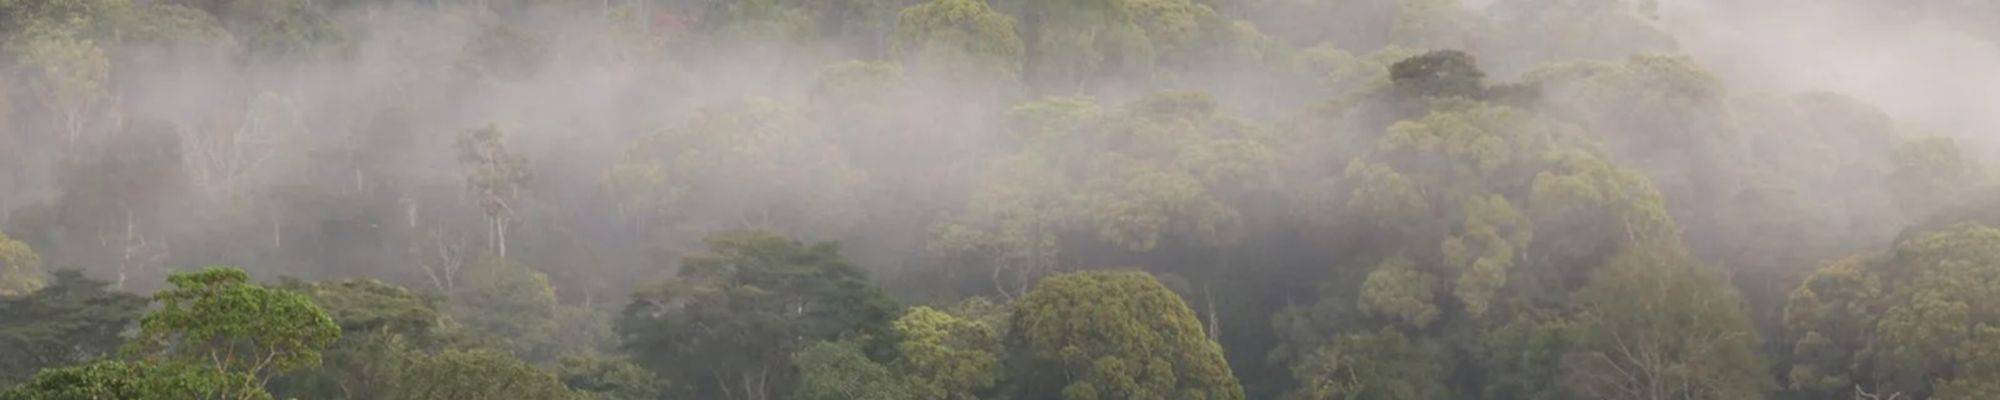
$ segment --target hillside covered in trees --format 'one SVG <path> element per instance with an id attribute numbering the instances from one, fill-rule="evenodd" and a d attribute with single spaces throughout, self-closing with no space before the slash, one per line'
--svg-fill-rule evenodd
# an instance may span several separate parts
<path id="1" fill-rule="evenodd" d="M 1997 399 L 2000 390 L 2000 142 L 2000 1 L 1914 0 L 0 0 L 0 400 L 167 399 L 872 400 L 1662 400 Z"/>

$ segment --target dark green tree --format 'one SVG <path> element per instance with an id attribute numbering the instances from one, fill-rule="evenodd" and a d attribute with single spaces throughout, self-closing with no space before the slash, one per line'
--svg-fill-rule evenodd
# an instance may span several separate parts
<path id="1" fill-rule="evenodd" d="M 563 359 L 557 366 L 555 373 L 565 386 L 577 393 L 585 400 L 657 400 L 669 383 L 658 378 L 654 373 L 625 360 L 619 359 L 571 357 Z"/>
<path id="2" fill-rule="evenodd" d="M 31 294 L 0 298 L 0 329 L 0 348 L 7 355 L 0 358 L 0 387 L 26 379 L 38 370 L 93 360 L 113 354 L 125 339 L 120 335 L 141 316 L 147 302 L 145 297 L 107 290 L 108 283 L 90 278 L 77 270 L 58 270 L 53 275 L 53 283 Z"/>
<path id="3" fill-rule="evenodd" d="M 448 350 L 437 354 L 413 358 L 401 373 L 399 382 L 382 398 L 393 400 L 437 400 L 482 399 L 560 400 L 578 399 L 578 395 L 567 388 L 553 375 L 503 353 L 485 350 L 462 351 Z"/>
<path id="4" fill-rule="evenodd" d="M 639 363 L 672 381 L 692 386 L 691 397 L 758 400 L 778 398 L 795 386 L 790 360 L 793 354 L 814 342 L 843 338 L 885 338 L 896 307 L 892 300 L 868 282 L 861 270 L 848 263 L 833 243 L 806 245 L 768 232 L 731 232 L 709 237 L 707 252 L 683 258 L 676 277 L 636 292 L 615 326 L 625 349 Z"/>
<path id="5" fill-rule="evenodd" d="M 445 325 L 447 318 L 439 309 L 439 298 L 373 279 L 354 279 L 290 284 L 287 288 L 306 294 L 325 310 L 340 326 L 343 335 L 323 351 L 323 362 L 315 367 L 289 373 L 273 381 L 271 390 L 280 396 L 306 398 L 376 399 L 399 378 L 401 363 L 417 351 L 442 345 L 451 341 Z"/>

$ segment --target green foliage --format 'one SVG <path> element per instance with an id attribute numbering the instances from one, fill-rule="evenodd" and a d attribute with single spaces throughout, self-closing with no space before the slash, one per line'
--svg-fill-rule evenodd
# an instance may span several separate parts
<path id="1" fill-rule="evenodd" d="M 53 283 L 32 293 L 0 299 L 0 330 L 0 349 L 4 349 L 7 355 L 0 358 L 0 388 L 24 380 L 38 370 L 97 359 L 113 354 L 124 340 L 121 335 L 143 314 L 147 301 L 141 296 L 107 290 L 107 282 L 91 279 L 76 270 L 58 270 L 53 275 Z"/>
<path id="2" fill-rule="evenodd" d="M 402 372 L 401 380 L 385 398 L 392 400 L 437 400 L 502 398 L 528 400 L 565 400 L 578 398 L 578 394 L 569 390 L 554 376 L 503 353 L 481 350 L 468 351 L 448 350 L 437 354 L 414 358 Z"/>
<path id="3" fill-rule="evenodd" d="M 259 388 L 253 378 L 246 374 L 220 371 L 196 364 L 105 361 L 78 366 L 44 370 L 27 383 L 0 392 L 0 400 L 75 400 L 98 399 L 142 400 L 267 400 L 273 397 Z"/>
<path id="4" fill-rule="evenodd" d="M 325 311 L 305 295 L 280 289 L 269 288 L 250 283 L 248 274 L 239 268 L 214 266 L 194 272 L 172 274 L 167 280 L 175 287 L 153 295 L 160 307 L 141 319 L 139 335 L 133 344 L 136 351 L 169 359 L 205 364 L 216 370 L 256 377 L 260 385 L 274 374 L 320 364 L 322 350 L 341 336 L 340 328 Z"/>
<path id="5" fill-rule="evenodd" d="M 895 347 L 900 357 L 892 364 L 893 370 L 909 382 L 910 390 L 920 398 L 946 400 L 973 400 L 999 383 L 1004 376 L 1001 366 L 1002 338 L 998 321 L 971 316 L 956 315 L 920 306 L 911 309 L 893 323 L 894 334 L 901 339 Z M 976 301 L 972 308 L 978 308 Z"/>
<path id="6" fill-rule="evenodd" d="M 48 23 L 30 25 L 22 32 L 7 39 L 5 45 L 7 52 L 28 76 L 35 98 L 43 107 L 57 114 L 58 127 L 69 147 L 74 148 L 84 132 L 97 106 L 109 97 L 110 63 L 105 51 L 93 40 L 76 31 L 73 26 Z"/>
<path id="7" fill-rule="evenodd" d="M 1458 50 L 1436 50 L 1397 62 L 1390 67 L 1390 76 L 1395 88 L 1400 95 L 1418 99 L 1456 97 L 1472 99 L 1483 98 L 1485 72 L 1480 71 L 1471 55 Z"/>
<path id="8" fill-rule="evenodd" d="M 857 344 L 849 342 L 820 342 L 806 347 L 793 357 L 792 363 L 799 369 L 800 379 L 792 398 L 802 400 L 880 399 L 887 400 L 920 399 L 908 384 L 887 367 L 868 358 Z"/>
<path id="9" fill-rule="evenodd" d="M 1017 377 L 1024 386 L 1024 396 L 1076 400 L 1135 398 L 1215 399 L 1243 399 L 1245 394 L 1222 357 L 1220 347 L 1206 337 L 1200 322 L 1181 299 L 1149 275 L 1141 272 L 1080 272 L 1047 277 L 1016 304 L 1009 330 L 1009 343 L 1017 349 Z"/>
<path id="10" fill-rule="evenodd" d="M 837 231 L 854 221 L 857 187 L 864 183 L 865 175 L 848 164 L 847 159 L 791 107 L 771 100 L 751 100 L 745 102 L 702 108 L 682 126 L 645 137 L 627 149 L 607 177 L 607 185 L 618 199 L 620 210 L 635 218 L 648 230 L 698 232 L 720 229 L 766 229 L 799 234 Z M 676 235 L 668 239 L 687 240 L 692 238 Z"/>
<path id="11" fill-rule="evenodd" d="M 1848 393 L 1858 380 L 1853 369 L 1862 361 L 1857 352 L 1869 345 L 1874 335 L 1874 321 L 1883 311 L 1884 282 L 1867 268 L 1872 261 L 1857 256 L 1832 263 L 1812 274 L 1791 293 L 1784 312 L 1784 323 L 1788 347 L 1785 359 L 1791 365 L 1784 376 L 1791 390 L 1808 396 L 1835 397 Z"/>
<path id="12" fill-rule="evenodd" d="M 1973 398 L 1997 375 L 1985 359 L 1996 318 L 1979 305 L 1995 298 L 1988 287 L 1994 284 L 1992 267 L 2000 255 L 2000 231 L 1968 224 L 1923 233 L 1900 242 L 1889 254 L 1870 258 L 1853 258 L 1830 264 L 1812 275 L 1792 293 L 1785 310 L 1785 324 L 1788 334 L 1789 390 L 1802 395 L 1845 395 L 1857 389 L 1877 394 L 1943 398 Z"/>
<path id="13" fill-rule="evenodd" d="M 1947 137 L 1925 137 L 1907 140 L 1895 147 L 1890 158 L 1894 165 L 1887 179 L 1889 192 L 1895 195 L 1895 200 L 1908 212 L 1914 214 L 1927 213 L 1944 205 L 1958 202 L 1970 190 L 1985 180 L 1983 167 L 1972 157 L 1963 154 L 1957 142 Z"/>
<path id="14" fill-rule="evenodd" d="M 677 277 L 636 292 L 615 326 L 628 353 L 636 355 L 634 361 L 673 381 L 694 386 L 692 395 L 713 398 L 744 396 L 755 398 L 786 392 L 793 385 L 789 368 L 782 368 L 797 351 L 815 342 L 844 338 L 884 338 L 896 306 L 884 293 L 867 282 L 861 271 L 847 262 L 833 243 L 823 243 L 809 246 L 768 232 L 731 232 L 709 237 L 707 252 L 683 258 Z"/>
<path id="15" fill-rule="evenodd" d="M 935 0 L 907 8 L 901 12 L 891 39 L 891 52 L 917 66 L 918 70 L 953 72 L 1011 80 L 1019 75 L 1024 49 L 1020 38 L 1016 35 L 1013 18 L 995 11 L 981 0 Z"/>
<path id="16" fill-rule="evenodd" d="M 800 399 L 905 399 L 968 400 L 983 398 L 1003 379 L 1001 337 L 998 330 L 1001 316 L 991 312 L 991 304 L 974 298 L 949 313 L 922 306 L 911 309 L 893 323 L 894 359 L 880 363 L 865 354 L 863 344 L 850 340 L 817 343 L 793 355 L 793 362 L 800 371 L 800 384 L 793 397 Z"/>
<path id="17" fill-rule="evenodd" d="M 1448 357 L 1437 344 L 1410 340 L 1396 330 L 1386 329 L 1377 332 L 1341 334 L 1329 344 L 1310 351 L 1291 369 L 1300 386 L 1285 398 L 1296 400 L 1374 399 L 1397 400 L 1424 400 L 1449 398 L 1450 392 L 1445 385 Z"/>
<path id="18" fill-rule="evenodd" d="M 555 373 L 564 385 L 581 395 L 581 400 L 658 400 L 668 383 L 656 377 L 653 373 L 625 360 L 594 358 L 564 358 L 558 365 Z"/>
<path id="19" fill-rule="evenodd" d="M 375 279 L 352 279 L 348 280 L 314 282 L 295 289 L 309 296 L 339 324 L 343 332 L 366 333 L 384 332 L 422 338 L 434 334 L 436 329 L 441 326 L 444 317 L 438 310 L 439 299 Z"/>
<path id="20" fill-rule="evenodd" d="M 450 312 L 454 320 L 471 332 L 497 342 L 513 355 L 533 360 L 549 361 L 554 359 L 555 349 L 551 348 L 553 337 L 556 333 L 560 306 L 546 275 L 510 259 L 485 257 L 467 266 L 449 296 Z"/>
<path id="21" fill-rule="evenodd" d="M 14 240 L 0 232 L 0 297 L 19 296 L 34 292 L 44 285 L 40 258 L 27 244 Z"/>
<path id="22" fill-rule="evenodd" d="M 1985 356 L 1992 353 L 2000 326 L 2000 315 L 1993 304 L 2000 297 L 2000 230 L 1976 226 L 1961 226 L 1913 238 L 1898 245 L 1891 262 L 1895 269 L 1884 271 L 1895 282 L 1886 311 L 1880 316 L 1874 333 L 1878 341 L 1872 352 L 1880 378 L 1878 391 L 1898 391 L 1915 394 L 1928 393 L 1940 398 L 1973 398 L 1960 395 L 1992 390 L 1989 385 L 2000 373 Z"/>
<path id="23" fill-rule="evenodd" d="M 1218 247 L 1241 241 L 1243 218 L 1237 200 L 1247 193 L 1270 188 L 1276 179 L 1269 173 L 1278 156 L 1259 127 L 1223 113 L 1213 98 L 1201 93 L 1161 92 L 1108 112 L 1087 99 L 1055 98 L 1015 106 L 1009 114 L 1017 149 L 991 162 L 965 211 L 934 233 L 932 249 L 996 268 L 995 277 L 1005 274 L 1010 282 L 995 282 L 1000 292 L 1012 297 L 1036 277 L 1054 269 L 1061 239 L 1085 235 L 1132 252 L 1148 252 L 1170 241 Z"/>
<path id="24" fill-rule="evenodd" d="M 505 133 L 494 124 L 483 128 L 468 130 L 456 140 L 456 147 L 460 162 L 466 166 L 465 179 L 467 189 L 473 193 L 480 209 L 484 211 L 490 225 L 488 242 L 491 249 L 498 257 L 505 258 L 507 245 L 506 231 L 512 218 L 516 213 L 523 190 L 532 177 L 526 157 L 508 150 L 505 140 Z"/>
<path id="25" fill-rule="evenodd" d="M 1563 357 L 1563 382 L 1575 392 L 1589 398 L 1612 399 L 1687 398 L 1720 399 L 1760 399 L 1771 384 L 1759 353 L 1760 341 L 1735 290 L 1715 271 L 1691 261 L 1676 245 L 1639 242 L 1628 247 L 1594 275 L 1589 285 L 1582 289 L 1576 299 L 1584 309 L 1579 318 L 1576 351 Z"/>
<path id="26" fill-rule="evenodd" d="M 1410 260 L 1403 258 L 1393 258 L 1384 261 L 1371 272 L 1363 284 L 1359 305 L 1362 310 L 1405 324 L 1413 328 L 1422 329 L 1434 322 L 1439 315 L 1439 310 L 1434 301 L 1440 286 L 1436 277 L 1415 268 Z"/>
<path id="27" fill-rule="evenodd" d="M 436 298 L 413 292 L 402 287 L 370 279 L 354 279 L 294 284 L 291 289 L 308 295 L 338 323 L 343 335 L 323 351 L 323 362 L 316 367 L 288 373 L 273 381 L 271 391 L 287 397 L 364 399 L 378 398 L 400 378 L 400 369 L 409 358 L 420 356 L 418 351 L 447 342 L 446 319 Z"/>

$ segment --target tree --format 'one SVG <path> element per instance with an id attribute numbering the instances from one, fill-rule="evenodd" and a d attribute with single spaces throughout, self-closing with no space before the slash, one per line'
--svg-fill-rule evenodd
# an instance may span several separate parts
<path id="1" fill-rule="evenodd" d="M 27 244 L 14 240 L 0 232 L 0 297 L 24 295 L 35 291 L 44 285 L 40 258 Z"/>
<path id="2" fill-rule="evenodd" d="M 465 179 L 467 187 L 475 196 L 479 206 L 488 220 L 489 248 L 500 258 L 506 258 L 506 231 L 514 215 L 523 190 L 532 177 L 526 157 L 510 151 L 505 144 L 505 134 L 495 124 L 479 129 L 468 130 L 458 138 L 457 147 L 461 163 L 466 165 Z"/>
<path id="3" fill-rule="evenodd" d="M 109 97 L 110 64 L 104 51 L 93 41 L 66 25 L 53 23 L 31 24 L 24 32 L 7 40 L 8 51 L 31 76 L 36 97 L 46 109 L 52 113 L 70 151 L 74 152 L 100 102 Z"/>
<path id="4" fill-rule="evenodd" d="M 887 367 L 868 358 L 857 343 L 846 342 L 819 342 L 805 348 L 793 357 L 793 364 L 799 369 L 800 381 L 791 398 L 799 400 L 833 400 L 856 399 L 905 400 L 922 399 L 907 382 Z"/>
<path id="5" fill-rule="evenodd" d="M 271 391 L 285 397 L 364 399 L 379 398 L 399 377 L 401 364 L 421 350 L 437 346 L 448 341 L 445 325 L 447 318 L 439 309 L 438 298 L 416 293 L 402 287 L 371 279 L 346 280 L 287 284 L 286 288 L 308 295 L 339 324 L 342 335 L 323 351 L 323 363 L 312 368 L 291 372 L 273 381 Z"/>
<path id="6" fill-rule="evenodd" d="M 1047 277 L 1017 303 L 1009 328 L 1009 346 L 1018 349 L 1013 362 L 1026 397 L 1074 400 L 1142 398 L 1209 399 L 1244 399 L 1244 393 L 1215 342 L 1209 340 L 1195 315 L 1178 296 L 1144 272 L 1078 272 Z"/>
<path id="7" fill-rule="evenodd" d="M 615 326 L 626 351 L 639 357 L 635 361 L 673 381 L 693 385 L 693 397 L 760 400 L 782 396 L 793 386 L 790 359 L 800 348 L 825 339 L 885 337 L 896 306 L 883 292 L 869 284 L 861 271 L 847 262 L 833 243 L 806 245 L 767 232 L 731 232 L 709 237 L 707 252 L 685 257 L 675 278 L 637 291 Z"/>
<path id="8" fill-rule="evenodd" d="M 38 370 L 88 361 L 111 355 L 125 339 L 121 335 L 143 314 L 147 301 L 141 296 L 107 290 L 108 283 L 90 278 L 76 270 L 57 270 L 51 285 L 29 294 L 0 298 L 0 319 L 8 322 L 0 325 L 0 348 L 8 356 L 0 358 L 0 388 L 25 379 Z"/>
<path id="9" fill-rule="evenodd" d="M 996 79 L 1013 80 L 1019 76 L 1024 49 L 1011 17 L 991 9 L 983 0 L 934 0 L 904 9 L 900 14 L 891 41 L 891 52 L 918 70 L 950 73 L 954 76 L 989 76 Z"/>
<path id="10" fill-rule="evenodd" d="M 893 323 L 894 351 L 892 360 L 878 362 L 864 352 L 863 344 L 854 341 L 820 342 L 801 351 L 792 358 L 802 375 L 794 399 L 855 399 L 972 400 L 981 398 L 1002 381 L 1000 321 L 991 304 L 975 298 L 953 308 L 957 315 L 922 306 L 911 309 Z"/>
<path id="11" fill-rule="evenodd" d="M 1211 249 L 1236 243 L 1243 235 L 1242 197 L 1270 187 L 1277 156 L 1274 145 L 1258 126 L 1224 113 L 1213 97 L 1197 92 L 1160 92 L 1113 110 L 1103 110 L 1087 98 L 1052 98 L 1015 106 L 1008 114 L 1014 131 L 1012 152 L 991 161 L 964 211 L 936 229 L 930 247 L 939 254 L 991 268 L 995 291 L 1011 299 L 1041 275 L 1055 270 L 1066 240 L 1091 238 L 1124 251 L 1141 253 L 1172 245 L 1190 245 Z"/>
<path id="12" fill-rule="evenodd" d="M 1714 271 L 1689 259 L 1676 244 L 1639 244 L 1631 245 L 1593 276 L 1591 283 L 1580 292 L 1576 299 L 1584 309 L 1579 321 L 1579 342 L 1574 352 L 1564 357 L 1563 380 L 1573 391 L 1589 398 L 1643 400 L 1690 399 L 1760 399 L 1771 384 L 1759 354 L 1760 342 L 1741 301 L 1727 281 Z"/>
<path id="13" fill-rule="evenodd" d="M 324 348 L 339 338 L 342 332 L 328 314 L 305 295 L 280 289 L 269 288 L 250 283 L 248 274 L 236 267 L 211 266 L 199 271 L 173 274 L 167 279 L 174 287 L 155 294 L 154 299 L 160 307 L 140 320 L 140 332 L 133 345 L 135 350 L 155 358 L 201 363 L 220 373 L 233 373 L 254 377 L 259 388 L 278 373 L 318 365 Z"/>
<path id="14" fill-rule="evenodd" d="M 437 354 L 414 358 L 402 372 L 401 379 L 385 398 L 393 400 L 436 400 L 481 399 L 562 400 L 577 399 L 578 395 L 568 389 L 553 375 L 503 353 L 483 350 L 464 351 L 448 350 Z"/>
<path id="15" fill-rule="evenodd" d="M 1864 352 L 1872 361 L 1859 365 L 1873 367 L 1872 371 L 1858 371 L 1863 385 L 1878 393 L 1900 393 L 1916 397 L 1947 398 L 1974 398 L 1994 392 L 2000 371 L 1989 358 L 2000 341 L 2000 315 L 1994 311 L 1994 302 L 2000 301 L 2000 245 L 2000 230 L 1968 224 L 1922 234 L 1898 244 L 1888 260 L 1871 271 L 1889 288 L 1884 297 L 1886 309 L 1875 322 L 1873 341 Z"/>
<path id="16" fill-rule="evenodd" d="M 1371 272 L 1363 284 L 1359 305 L 1362 310 L 1417 329 L 1423 329 L 1436 320 L 1440 313 L 1435 299 L 1440 286 L 1436 277 L 1415 268 L 1407 258 L 1391 258 Z"/>
<path id="17" fill-rule="evenodd" d="M 686 235 L 730 229 L 766 229 L 796 235 L 841 233 L 853 220 L 857 193 L 865 178 L 829 140 L 787 105 L 768 100 L 755 100 L 702 108 L 682 126 L 646 136 L 628 148 L 608 174 L 606 185 L 618 200 L 619 207 L 643 232 L 665 236 L 654 240 L 675 244 L 692 239 Z"/>
<path id="18" fill-rule="evenodd" d="M 510 259 L 489 256 L 475 262 L 464 270 L 453 292 L 449 293 L 449 312 L 453 319 L 477 336 L 493 341 L 516 357 L 543 362 L 553 361 L 559 352 L 552 346 L 561 307 L 546 275 Z"/>
<path id="19" fill-rule="evenodd" d="M 80 366 L 44 370 L 32 380 L 19 386 L 0 392 L 0 400 L 91 399 L 152 400 L 176 400 L 189 399 L 212 400 L 269 400 L 273 397 L 259 388 L 251 376 L 241 373 L 225 372 L 194 364 L 111 361 L 101 361 Z"/>
<path id="20" fill-rule="evenodd" d="M 565 386 L 578 393 L 583 400 L 654 400 L 660 398 L 668 383 L 658 378 L 655 374 L 628 361 L 619 359 L 589 358 L 564 358 L 558 365 L 555 373 Z"/>
<path id="21" fill-rule="evenodd" d="M 1985 180 L 1983 168 L 1976 159 L 1963 154 L 1956 141 L 1948 137 L 1924 137 L 1907 140 L 1893 148 L 1891 159 L 1894 165 L 1887 179 L 1889 192 L 1894 194 L 1896 202 L 1910 215 L 1924 215 L 1940 208 L 1944 205 L 1959 202 L 1971 188 L 1977 187 Z"/>
<path id="22" fill-rule="evenodd" d="M 1479 70 L 1471 55 L 1458 50 L 1436 50 L 1397 62 L 1390 67 L 1390 77 L 1397 92 L 1401 95 L 1416 99 L 1453 97 L 1479 99 L 1484 97 L 1484 72 Z"/>
<path id="23" fill-rule="evenodd" d="M 1450 390 L 1445 386 L 1448 360 L 1439 345 L 1421 340 L 1411 340 L 1397 330 L 1385 328 L 1381 331 L 1343 334 L 1327 345 L 1313 350 L 1292 367 L 1294 377 L 1300 381 L 1299 387 L 1285 398 L 1295 400 L 1377 399 L 1390 400 L 1425 400 L 1449 398 Z"/>
<path id="24" fill-rule="evenodd" d="M 898 357 L 891 365 L 896 374 L 909 382 L 911 389 L 919 398 L 937 400 L 974 400 L 1000 383 L 1004 376 L 1001 363 L 1003 352 L 999 316 L 958 315 L 920 306 L 911 309 L 893 323 L 894 334 L 901 339 L 895 346 Z M 961 307 L 960 314 L 979 313 L 992 305 L 976 299 Z"/>
<path id="25" fill-rule="evenodd" d="M 1807 278 L 1792 293 L 1784 311 L 1788 389 L 1799 396 L 1845 396 L 1856 391 L 1884 396 L 1918 398 L 1975 398 L 1994 389 L 1990 384 L 2000 373 L 1986 358 L 1994 348 L 1993 334 L 2000 318 L 1982 306 L 2000 297 L 1990 289 L 1996 275 L 1993 266 L 2000 261 L 2000 231 L 1969 223 L 1913 234 L 1885 254 L 1852 258 L 1829 264 Z"/>

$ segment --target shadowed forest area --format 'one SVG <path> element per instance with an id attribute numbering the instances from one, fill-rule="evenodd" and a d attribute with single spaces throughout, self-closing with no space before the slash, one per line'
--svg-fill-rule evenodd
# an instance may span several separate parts
<path id="1" fill-rule="evenodd" d="M 0 400 L 178 399 L 1017 400 L 1843 400 L 2000 400 L 2000 142 L 2000 2 L 1973 0 L 0 0 Z"/>

